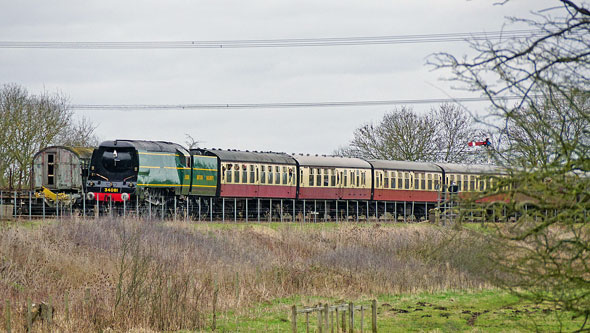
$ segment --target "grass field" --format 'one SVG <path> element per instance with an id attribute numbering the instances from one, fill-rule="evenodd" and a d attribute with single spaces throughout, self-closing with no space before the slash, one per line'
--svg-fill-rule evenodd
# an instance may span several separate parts
<path id="1" fill-rule="evenodd" d="M 376 297 L 378 306 L 377 317 L 378 331 L 390 332 L 429 331 L 498 332 L 540 331 L 544 332 L 573 331 L 580 327 L 582 319 L 572 320 L 571 315 L 554 309 L 547 305 L 520 303 L 517 298 L 499 290 L 484 290 L 472 292 L 441 292 L 432 294 L 426 293 L 395 295 L 381 295 Z M 263 332 L 286 332 L 291 330 L 290 305 L 295 304 L 306 306 L 313 306 L 319 303 L 337 304 L 349 300 L 309 297 L 295 297 L 284 299 L 278 299 L 253 306 L 238 313 L 232 312 L 220 316 L 217 322 L 218 331 Z M 317 332 L 317 313 L 309 316 L 310 331 Z M 364 312 L 364 330 L 370 332 L 371 324 L 370 312 Z M 304 315 L 300 315 L 298 322 L 298 332 L 305 332 L 306 322 Z M 361 332 L 360 315 L 357 310 L 354 330 Z M 370 306 L 370 299 L 356 299 L 355 304 Z"/>
<path id="2" fill-rule="evenodd" d="M 565 313 L 545 305 L 519 303 L 515 297 L 495 289 L 492 282 L 494 269 L 486 259 L 490 245 L 470 236 L 470 232 L 445 229 L 428 224 L 284 223 L 195 223 L 102 219 L 35 222 L 2 222 L 0 229 L 0 296 L 0 313 L 4 315 L 1 328 L 6 328 L 8 305 L 12 330 L 19 331 L 26 326 L 26 302 L 49 302 L 56 308 L 51 331 L 79 332 L 84 331 L 209 331 L 214 326 L 219 331 L 286 331 L 290 329 L 290 306 L 303 307 L 321 303 L 338 304 L 351 301 L 357 304 L 368 304 L 373 299 L 378 300 L 378 325 L 381 332 L 402 331 L 475 331 L 572 330 L 577 322 Z M 299 330 L 304 331 L 304 318 L 299 316 Z M 317 320 L 312 314 L 310 325 L 313 332 Z M 370 328 L 370 317 L 367 313 L 364 328 Z M 34 330 L 41 330 L 41 324 L 37 323 Z"/>

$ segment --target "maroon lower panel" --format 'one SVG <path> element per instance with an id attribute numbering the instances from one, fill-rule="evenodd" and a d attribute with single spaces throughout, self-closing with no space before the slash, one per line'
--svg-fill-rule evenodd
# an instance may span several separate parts
<path id="1" fill-rule="evenodd" d="M 428 202 L 436 202 L 438 199 L 437 191 L 404 190 L 382 189 L 376 189 L 374 192 L 374 200 L 383 201 L 405 201 Z"/>
<path id="2" fill-rule="evenodd" d="M 221 197 L 239 197 L 246 198 L 250 197 L 267 198 L 280 198 L 295 199 L 296 193 L 296 186 L 277 186 L 259 185 L 237 184 L 221 184 Z"/>

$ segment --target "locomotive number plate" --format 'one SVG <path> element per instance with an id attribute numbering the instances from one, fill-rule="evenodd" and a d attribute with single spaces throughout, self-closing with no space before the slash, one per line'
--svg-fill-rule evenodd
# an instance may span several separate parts
<path id="1" fill-rule="evenodd" d="M 119 189 L 117 188 L 104 188 L 104 192 L 109 193 L 118 193 L 119 191 Z"/>

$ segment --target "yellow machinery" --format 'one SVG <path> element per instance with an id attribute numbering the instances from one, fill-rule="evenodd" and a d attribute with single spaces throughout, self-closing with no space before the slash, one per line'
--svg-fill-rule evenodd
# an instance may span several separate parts
<path id="1" fill-rule="evenodd" d="M 54 203 L 58 201 L 63 204 L 67 205 L 71 204 L 71 199 L 70 195 L 63 193 L 59 193 L 57 194 L 45 187 L 42 187 L 44 191 L 40 192 L 36 192 L 35 195 L 36 198 L 44 198 L 47 203 L 50 204 Z"/>

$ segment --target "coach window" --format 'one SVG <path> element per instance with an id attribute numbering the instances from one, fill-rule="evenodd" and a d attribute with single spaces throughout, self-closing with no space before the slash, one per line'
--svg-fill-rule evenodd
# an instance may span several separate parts
<path id="1" fill-rule="evenodd" d="M 456 180 L 457 178 L 456 184 L 459 191 L 463 190 L 462 189 L 462 177 L 461 175 L 457 175 Z"/>
<path id="2" fill-rule="evenodd" d="M 434 177 L 434 189 L 436 190 L 439 185 L 439 177 L 440 176 L 436 175 Z"/>
<path id="3" fill-rule="evenodd" d="M 397 177 L 397 173 L 396 171 L 392 171 L 391 174 L 391 180 L 390 184 L 392 189 L 395 189 L 396 187 Z"/>
<path id="4" fill-rule="evenodd" d="M 329 169 L 330 175 L 330 185 L 331 187 L 335 186 L 336 182 L 336 171 L 332 169 L 330 171 Z"/>
<path id="5" fill-rule="evenodd" d="M 390 172 L 388 171 L 384 171 L 385 175 L 384 180 L 384 185 L 383 183 L 384 188 L 389 188 L 389 176 Z"/>
<path id="6" fill-rule="evenodd" d="M 262 165 L 261 168 L 261 175 L 260 182 L 261 184 L 265 184 L 266 182 L 266 166 Z"/>
<path id="7" fill-rule="evenodd" d="M 315 170 L 315 186 L 321 186 L 322 182 L 321 169 L 317 168 Z"/>
<path id="8" fill-rule="evenodd" d="M 310 168 L 309 171 L 309 186 L 313 186 L 314 184 L 314 176 L 315 178 L 314 170 L 316 169 Z"/>
<path id="9" fill-rule="evenodd" d="M 232 169 L 233 165 L 231 164 L 227 164 L 226 167 L 227 167 L 226 174 L 226 181 L 227 183 L 231 183 L 232 181 Z"/>
<path id="10" fill-rule="evenodd" d="M 282 177 L 283 179 L 282 183 L 285 185 L 289 184 L 288 183 L 288 178 L 287 167 L 282 167 L 282 173 L 283 177 Z"/>
<path id="11" fill-rule="evenodd" d="M 464 175 L 463 178 L 464 185 L 463 186 L 463 191 L 466 192 L 467 192 L 469 188 L 468 189 L 469 183 L 469 178 L 468 180 L 469 176 L 468 175 Z"/>
<path id="12" fill-rule="evenodd" d="M 272 185 L 272 167 L 270 164 L 268 167 L 268 185 Z"/>
<path id="13" fill-rule="evenodd" d="M 347 172 L 346 170 L 342 172 L 343 178 L 342 182 L 343 181 L 342 185 L 345 187 L 347 186 Z"/>
<path id="14" fill-rule="evenodd" d="M 429 190 L 432 190 L 432 174 L 428 174 L 427 177 L 428 182 L 427 183 L 427 187 L 428 185 L 427 189 Z"/>
<path id="15" fill-rule="evenodd" d="M 479 186 L 479 191 L 484 191 L 485 182 L 485 178 L 480 178 L 479 180 L 478 178 Z"/>
<path id="16" fill-rule="evenodd" d="M 250 170 L 250 177 L 249 181 L 251 184 L 254 183 L 255 179 L 255 176 L 254 165 L 251 165 L 249 166 Z"/>
<path id="17" fill-rule="evenodd" d="M 47 179 L 48 185 L 54 185 L 54 181 L 55 177 L 54 178 L 55 170 L 54 166 L 55 164 L 55 154 L 47 154 Z"/>
<path id="18" fill-rule="evenodd" d="M 470 191 L 475 191 L 476 189 L 476 179 L 477 179 L 475 175 L 470 176 L 471 180 L 470 181 Z"/>
<path id="19" fill-rule="evenodd" d="M 234 169 L 234 181 L 235 183 L 239 183 L 240 181 L 240 166 L 237 164 L 235 164 Z"/>
<path id="20" fill-rule="evenodd" d="M 380 181 L 379 176 L 380 172 L 376 171 L 375 174 L 375 188 L 379 188 L 380 185 Z"/>
<path id="21" fill-rule="evenodd" d="M 242 177 L 241 179 L 244 184 L 248 182 L 247 175 L 248 177 L 248 170 L 246 165 L 242 165 Z"/>
<path id="22" fill-rule="evenodd" d="M 409 189 L 410 187 L 410 183 L 409 174 L 408 172 L 404 172 L 403 179 L 404 177 L 404 187 L 405 189 Z"/>

